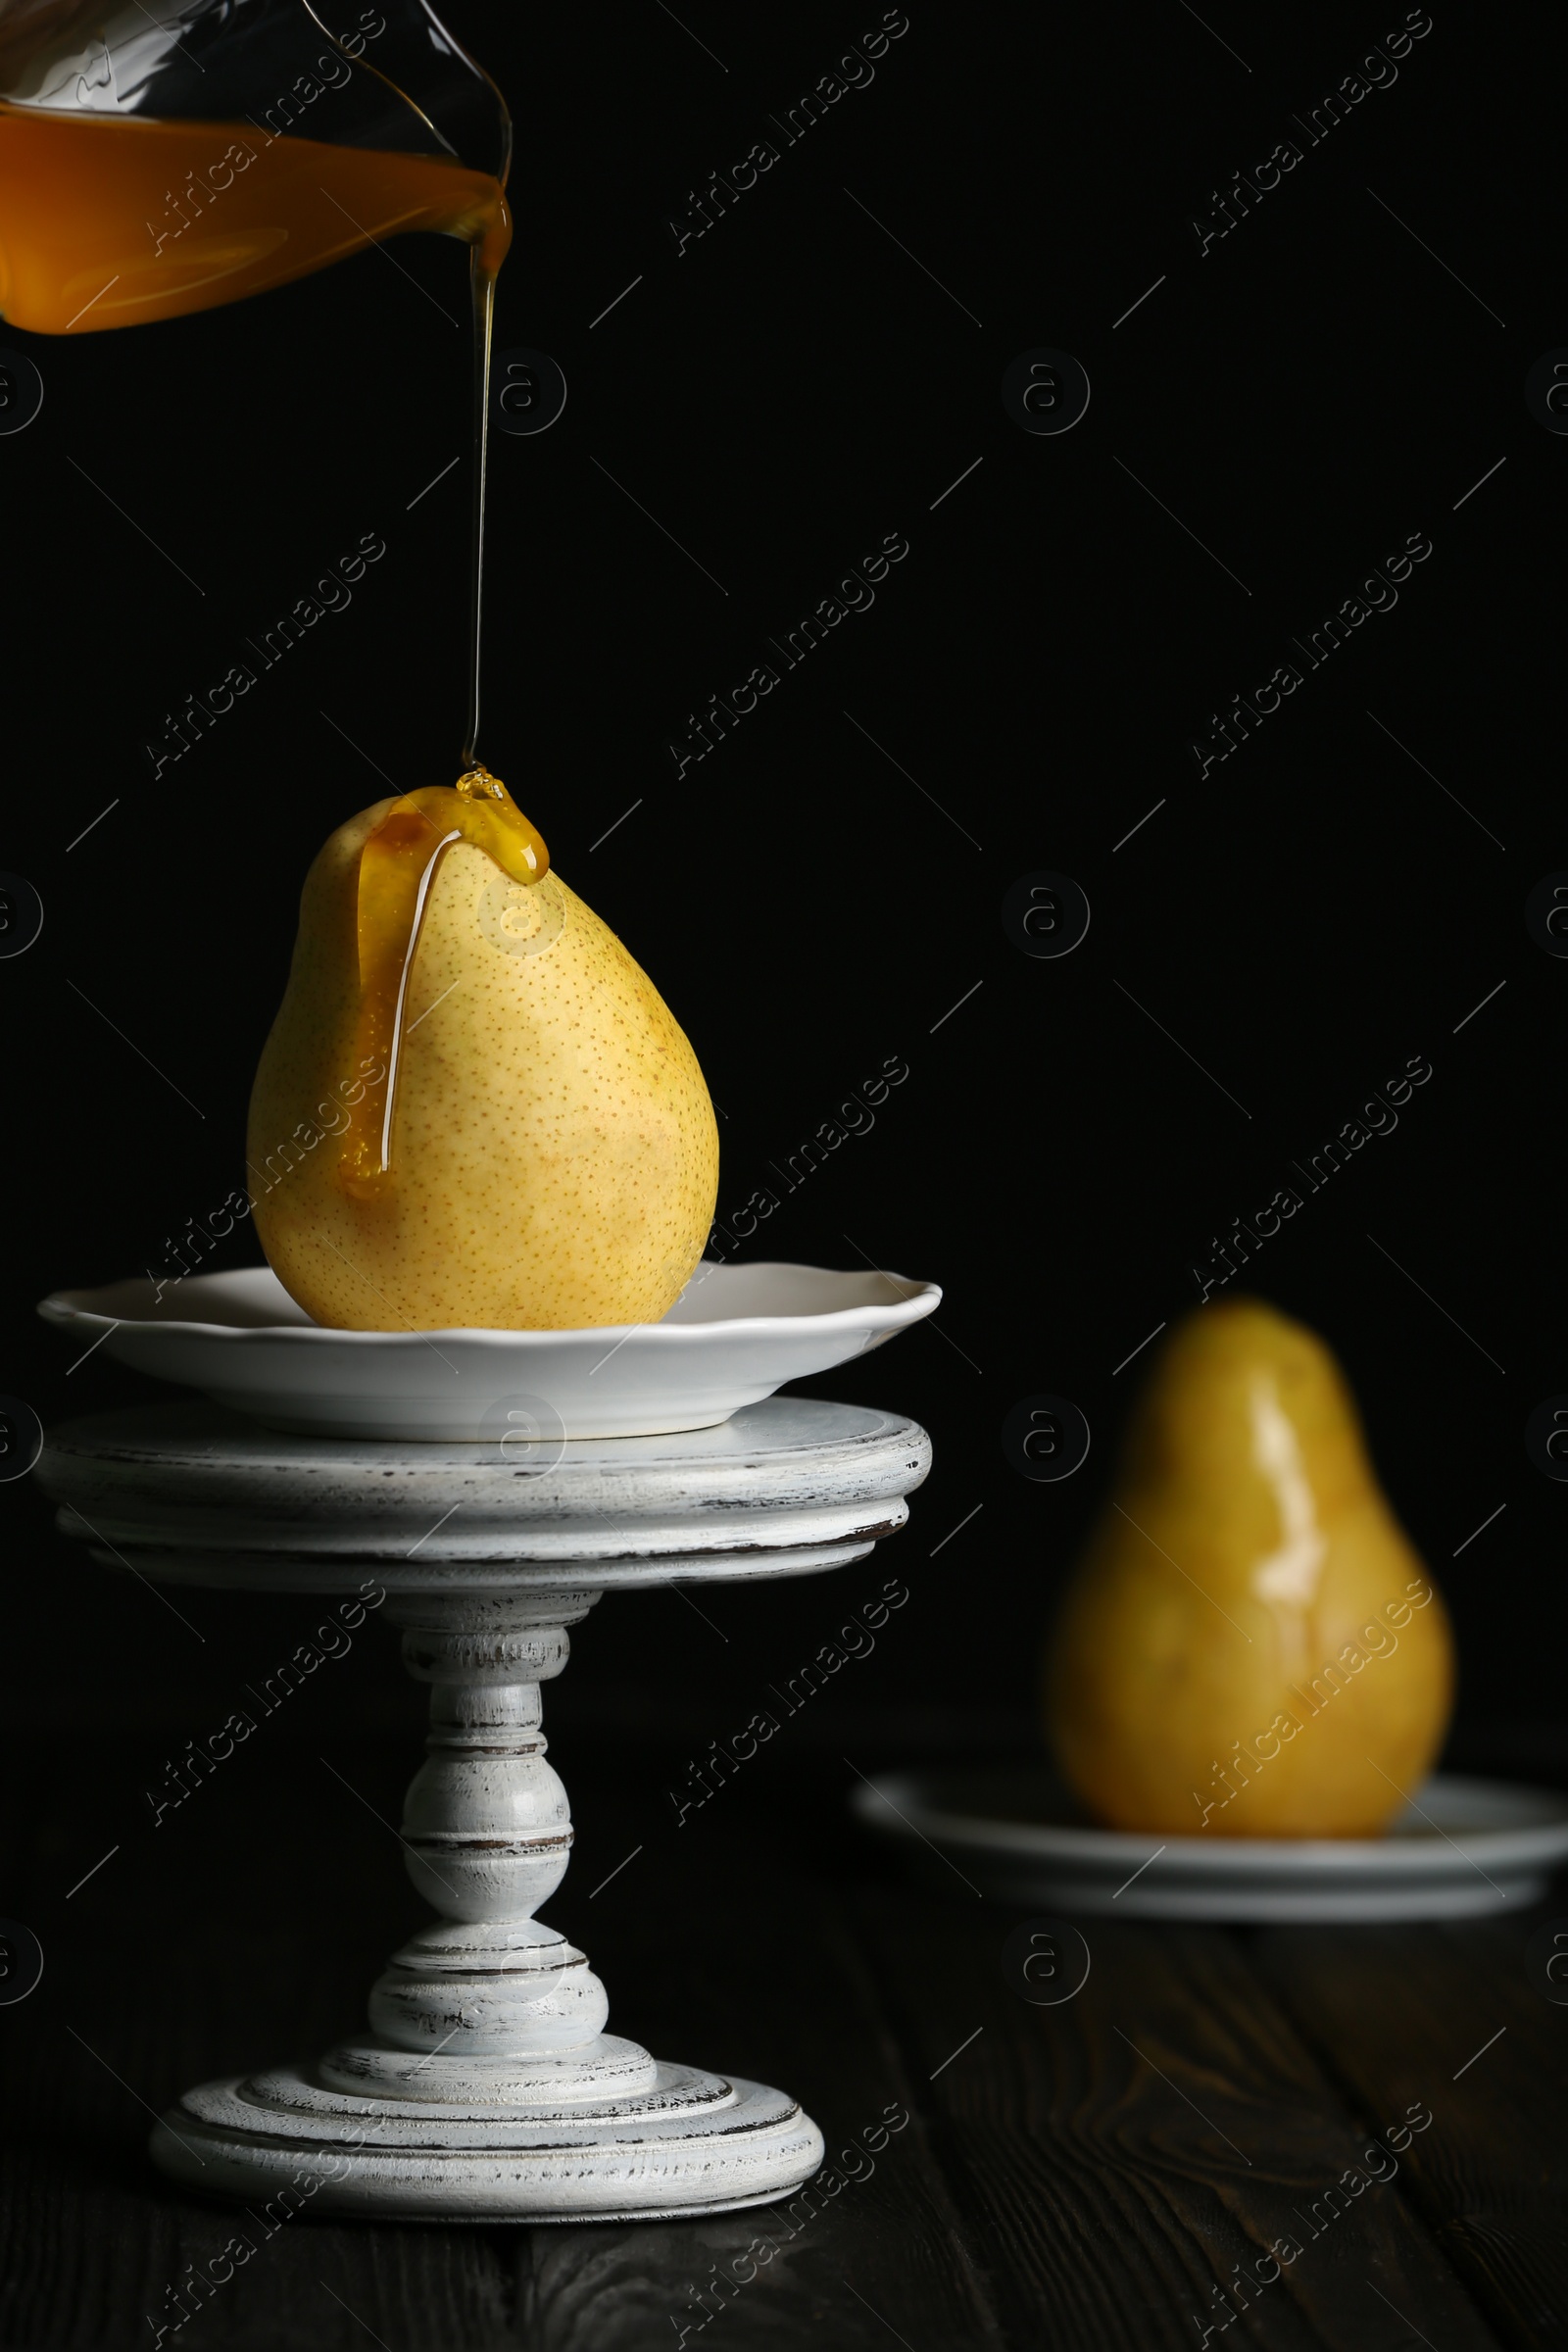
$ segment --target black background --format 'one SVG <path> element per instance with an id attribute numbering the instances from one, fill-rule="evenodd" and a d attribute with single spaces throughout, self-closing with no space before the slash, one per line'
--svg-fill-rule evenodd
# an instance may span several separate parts
<path id="1" fill-rule="evenodd" d="M 867 1767 L 916 1743 L 1029 1740 L 1036 1657 L 1053 1595 L 1109 1481 L 1145 1336 L 1197 1301 L 1192 1266 L 1413 1054 L 1435 1070 L 1402 1115 L 1266 1247 L 1250 1277 L 1340 1350 L 1394 1502 L 1452 1601 L 1462 1652 L 1461 1751 L 1543 1772 L 1558 1757 L 1557 1592 L 1567 1496 L 1525 1458 L 1527 1412 L 1560 1388 L 1561 996 L 1568 974 L 1526 938 L 1524 897 L 1558 865 L 1562 442 L 1527 415 L 1523 376 L 1567 332 L 1560 305 L 1559 26 L 1445 4 L 1386 87 L 1312 148 L 1292 125 L 1403 12 L 1349 18 L 912 8 L 876 71 L 679 257 L 668 226 L 881 12 L 580 10 L 448 9 L 513 105 L 516 241 L 499 286 L 498 343 L 553 353 L 570 397 L 549 433 L 493 440 L 485 756 L 546 836 L 555 865 L 626 940 L 690 1034 L 721 1111 L 723 1215 L 891 1055 L 910 1069 L 864 1134 L 786 1199 L 748 1251 L 846 1267 L 865 1258 L 945 1284 L 937 1319 L 815 1390 L 909 1411 L 933 1432 L 937 1466 L 896 1549 L 833 1580 L 704 1595 L 710 1628 L 673 1592 L 616 1600 L 587 1625 L 548 1707 L 563 1766 L 608 1724 L 700 1749 L 896 1569 L 912 1597 L 799 1736 L 838 1751 L 852 1714 Z M 246 1093 L 283 981 L 303 870 L 328 831 L 387 789 L 451 780 L 461 732 L 467 460 L 410 508 L 466 439 L 466 257 L 417 237 L 250 303 L 152 328 L 7 340 L 44 371 L 41 416 L 0 447 L 10 591 L 6 865 L 43 894 L 43 936 L 1 971 L 11 1122 L 1 1385 L 51 1420 L 157 1393 L 98 1353 L 81 1365 L 31 1314 L 39 1294 L 165 1265 L 165 1243 L 239 1182 Z M 4 1487 L 11 1720 L 123 1730 L 127 1776 L 222 1718 L 238 1682 L 309 1632 L 307 1603 L 190 1594 L 201 1648 L 153 1592 L 87 1565 L 27 1480 Z M 143 745 L 367 530 L 388 543 L 353 599 L 156 785 Z M 1200 778 L 1188 742 L 1415 532 L 1433 555 L 1236 756 Z M 876 596 L 683 780 L 665 747 L 891 531 L 910 545 Z M 420 1713 L 378 1634 L 297 1703 L 337 1740 Z M 1093 1426 L 1088 1463 L 1061 1485 L 1028 1485 L 1002 1454 L 1007 1410 L 1041 1390 L 1075 1399 Z M 1059 439 L 1025 435 L 999 398 L 1006 363 L 1039 344 L 1076 354 L 1094 386 L 1087 416 Z M 1029 959 L 1003 933 L 1005 891 L 1038 867 L 1074 876 L 1094 907 L 1088 939 L 1063 961 Z M 1200 257 L 1190 219 L 1287 135 L 1307 151 L 1252 216 Z"/>

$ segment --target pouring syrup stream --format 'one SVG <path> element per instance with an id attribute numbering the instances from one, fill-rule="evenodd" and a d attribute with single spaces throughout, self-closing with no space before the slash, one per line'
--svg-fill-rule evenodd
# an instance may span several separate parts
<path id="1" fill-rule="evenodd" d="M 490 369 L 495 284 L 499 262 L 487 268 L 484 248 L 476 245 L 470 252 L 470 289 L 473 344 L 472 390 L 472 497 L 467 715 L 460 766 L 465 773 L 473 770 L 477 761 L 477 743 L 480 721 L 482 608 L 488 440 Z"/>
<path id="2" fill-rule="evenodd" d="M 546 845 L 478 758 L 490 365 L 496 279 L 513 236 L 502 181 L 454 160 L 271 134 L 252 119 L 197 122 L 58 111 L 0 100 L 0 318 L 31 332 L 77 335 L 207 310 L 279 285 L 410 229 L 445 232 L 468 243 L 472 375 L 468 632 L 465 727 L 458 782 L 401 795 L 363 846 L 359 878 L 360 1043 L 365 1068 L 383 1067 L 384 1099 L 340 1164 L 340 1182 L 368 1198 L 392 1174 L 396 1087 L 404 1010 L 424 907 L 448 849 L 461 841 L 482 849 L 515 885 L 535 884 L 549 871 Z"/>

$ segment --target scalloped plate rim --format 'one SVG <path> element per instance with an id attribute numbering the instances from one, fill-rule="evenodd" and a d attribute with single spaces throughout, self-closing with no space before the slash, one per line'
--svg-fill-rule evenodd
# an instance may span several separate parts
<path id="1" fill-rule="evenodd" d="M 116 1317 L 82 1302 L 120 1286 L 111 1283 L 77 1291 L 57 1290 L 38 1302 L 35 1310 L 42 1319 L 59 1329 L 119 1328 L 210 1342 L 413 1345 L 443 1337 L 501 1347 L 565 1345 L 591 1338 L 655 1338 L 661 1347 L 721 1335 L 728 1337 L 769 1336 L 782 1331 L 847 1327 L 865 1318 L 897 1327 L 922 1319 L 942 1302 L 942 1286 L 873 1269 L 868 1270 L 912 1287 L 905 1298 L 881 1303 L 866 1301 L 852 1306 L 794 1314 L 752 1314 L 677 1324 L 662 1322 L 544 1329 L 452 1326 L 401 1331 L 349 1330 L 313 1323 L 257 1325 L 220 1324 L 150 1315 Z M 770 1260 L 746 1261 L 745 1270 L 844 1276 L 848 1270 Z M 229 1272 L 260 1272 L 263 1268 L 245 1267 Z"/>

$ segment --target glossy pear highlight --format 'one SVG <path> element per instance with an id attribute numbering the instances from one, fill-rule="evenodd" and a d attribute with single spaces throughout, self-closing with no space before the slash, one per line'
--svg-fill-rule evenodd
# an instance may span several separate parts
<path id="1" fill-rule="evenodd" d="M 368 808 L 333 833 L 309 871 L 287 990 L 262 1056 L 252 1096 L 247 1150 L 257 1227 L 269 1260 L 290 1294 L 318 1322 L 347 1330 L 556 1329 L 659 1321 L 689 1281 L 710 1231 L 717 1188 L 717 1134 L 707 1087 L 691 1046 L 650 980 L 609 928 L 550 868 L 545 845 L 499 783 L 479 768 L 454 788 L 430 788 Z M 650 918 L 669 913 L 656 885 L 647 893 Z"/>
<path id="2" fill-rule="evenodd" d="M 1313 1333 L 1257 1301 L 1240 1299 L 1196 1310 L 1167 1341 L 1133 1417 L 1118 1486 L 1071 1580 L 1046 1655 L 1045 1728 L 1064 1776 L 1090 1814 L 1115 1829 L 1174 1835 L 1304 1838 L 1376 1836 L 1418 1788 L 1441 1747 L 1452 1702 L 1453 1646 L 1445 1604 L 1376 1482 L 1350 1391 L 1330 1350 Z"/>

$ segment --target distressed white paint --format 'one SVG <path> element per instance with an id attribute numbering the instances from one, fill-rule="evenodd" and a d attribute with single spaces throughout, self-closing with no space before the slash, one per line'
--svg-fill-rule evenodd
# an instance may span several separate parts
<path id="1" fill-rule="evenodd" d="M 695 1436 L 574 1443 L 520 1470 L 514 1451 L 270 1436 L 201 1405 L 106 1415 L 69 1425 L 51 1437 L 37 1475 L 61 1504 L 61 1523 L 105 1561 L 171 1581 L 317 1593 L 381 1588 L 411 1674 L 431 1686 L 427 1757 L 409 1789 L 402 1832 L 410 1877 L 439 1917 L 395 1953 L 369 1995 L 369 2031 L 305 2070 L 284 2068 L 198 2086 L 163 2119 L 152 2139 L 157 2162 L 191 2186 L 264 2201 L 301 2175 L 313 2207 L 370 2215 L 507 2221 L 664 2216 L 745 2206 L 791 2193 L 821 2162 L 821 2133 L 784 2092 L 660 2061 L 606 2029 L 610 2002 L 583 1955 L 534 1916 L 564 1876 L 572 1835 L 565 1790 L 546 1756 L 539 1687 L 565 1667 L 570 1631 L 611 1586 L 809 1573 L 860 1556 L 906 1516 L 906 1494 L 925 1477 L 930 1445 L 913 1423 L 866 1409 L 777 1397 Z M 648 1901 L 658 1903 L 657 1859 L 647 1858 Z"/>

